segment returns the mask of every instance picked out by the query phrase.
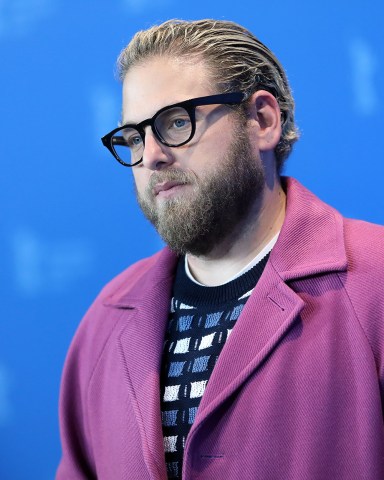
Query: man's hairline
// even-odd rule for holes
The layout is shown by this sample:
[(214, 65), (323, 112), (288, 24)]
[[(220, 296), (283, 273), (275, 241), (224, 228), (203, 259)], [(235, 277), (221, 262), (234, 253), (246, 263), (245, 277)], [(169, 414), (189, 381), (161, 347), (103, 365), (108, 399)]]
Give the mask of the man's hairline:
[(162, 58), (167, 59), (181, 66), (188, 65), (192, 67), (196, 65), (196, 60), (205, 67), (207, 74), (207, 82), (214, 82), (217, 88), (212, 88), (210, 84), (207, 84), (207, 88), (210, 90), (209, 94), (221, 93), (225, 92), (218, 91), (219, 87), (217, 80), (215, 77), (215, 68), (201, 52), (196, 52), (191, 55), (183, 54), (177, 56), (169, 52), (161, 53), (158, 52), (149, 54), (133, 62), (128, 68), (118, 72), (118, 78), (123, 86), (127, 73), (128, 74), (131, 69), (145, 65), (145, 63), (155, 59), (160, 59)]

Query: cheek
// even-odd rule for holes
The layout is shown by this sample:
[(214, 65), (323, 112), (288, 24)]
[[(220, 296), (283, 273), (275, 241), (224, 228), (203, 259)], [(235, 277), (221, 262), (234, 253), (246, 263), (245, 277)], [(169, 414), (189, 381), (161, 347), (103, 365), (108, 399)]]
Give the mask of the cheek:
[[(189, 148), (185, 150), (184, 160), (184, 165), (189, 169), (196, 172), (199, 177), (202, 171), (206, 173), (212, 170), (215, 171), (218, 165), (220, 165), (223, 159), (227, 154), (231, 146), (231, 131), (223, 129), (224, 130), (216, 131), (208, 131), (200, 137), (198, 142), (189, 146)], [(183, 160), (181, 160), (180, 164), (183, 164)]]
[(231, 145), (231, 143), (229, 140), (229, 135), (222, 134), (217, 136), (214, 140), (210, 142), (205, 146), (203, 155), (204, 155), (204, 163), (203, 167), (206, 172), (215, 171), (221, 164), (223, 160), (227, 155)]
[(208, 154), (215, 158), (219, 157), (219, 159), (226, 155), (232, 143), (233, 139), (234, 126), (229, 117), (225, 117), (222, 121), (213, 126), (213, 127), (209, 133), (209, 141), (206, 142), (206, 150)]
[(149, 180), (149, 176), (145, 170), (143, 169), (138, 169), (135, 171), (133, 171), (133, 180), (136, 187), (137, 191), (139, 194), (143, 194), (145, 190)]

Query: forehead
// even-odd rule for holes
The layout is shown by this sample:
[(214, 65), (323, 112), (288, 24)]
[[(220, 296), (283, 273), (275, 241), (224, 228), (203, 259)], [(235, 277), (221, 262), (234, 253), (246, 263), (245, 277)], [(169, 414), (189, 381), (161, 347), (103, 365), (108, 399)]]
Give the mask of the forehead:
[(210, 87), (208, 69), (203, 61), (197, 60), (193, 63), (165, 57), (155, 57), (144, 61), (130, 68), (126, 74), (123, 83), (123, 94), (122, 117), (123, 123), (138, 123), (144, 119), (151, 117), (162, 107), (191, 98), (212, 94)]

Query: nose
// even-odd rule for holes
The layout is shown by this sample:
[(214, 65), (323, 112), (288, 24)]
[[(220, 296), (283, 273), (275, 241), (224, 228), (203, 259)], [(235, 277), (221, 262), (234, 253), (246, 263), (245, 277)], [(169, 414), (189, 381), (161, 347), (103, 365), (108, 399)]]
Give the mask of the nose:
[(160, 143), (160, 142), (154, 135), (149, 125), (145, 130), (145, 145), (144, 147), (142, 165), (151, 170), (159, 170), (165, 168), (170, 165), (174, 162), (172, 153), (170, 148)]

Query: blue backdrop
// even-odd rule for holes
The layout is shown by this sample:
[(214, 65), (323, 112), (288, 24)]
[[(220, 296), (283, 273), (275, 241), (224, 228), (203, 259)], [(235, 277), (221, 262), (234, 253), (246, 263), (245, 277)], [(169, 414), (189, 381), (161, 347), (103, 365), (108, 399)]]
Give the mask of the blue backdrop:
[(277, 54), (287, 71), (297, 102), (297, 120), (303, 135), (286, 167), (286, 173), (295, 176), (322, 198), (346, 215), (384, 223), (382, 186), (383, 162), (382, 151), (384, 37), (382, 27), (384, 5), (381, 0), (324, 0), (320, 2), (240, 1), (227, 3), (219, 0), (186, 2), (171, 0), (1, 0), (0, 7), (1, 99), (0, 104), (0, 199), (1, 205), (0, 246), (0, 480), (52, 479), (60, 456), (57, 409), (60, 376), (67, 348), (81, 317), (103, 284), (132, 262), (157, 250), (161, 244), (153, 230), (142, 218), (135, 203), (130, 171), (118, 165), (100, 143), (100, 136), (116, 126), (120, 115), (120, 87), (113, 77), (115, 57), (137, 30), (173, 17), (190, 19), (212, 17), (238, 21), (250, 29)]

